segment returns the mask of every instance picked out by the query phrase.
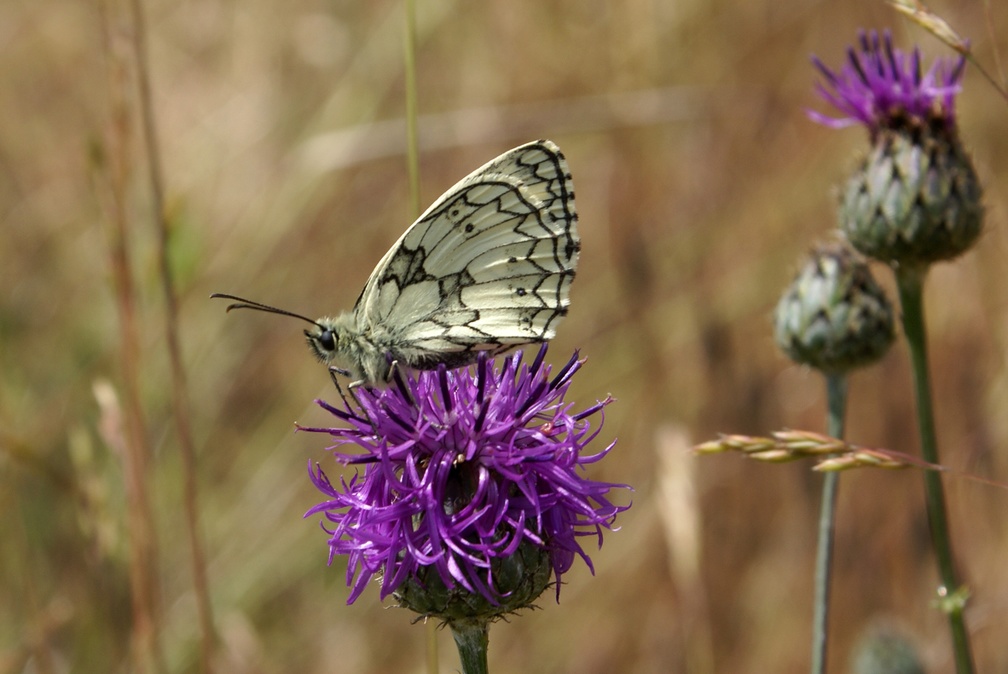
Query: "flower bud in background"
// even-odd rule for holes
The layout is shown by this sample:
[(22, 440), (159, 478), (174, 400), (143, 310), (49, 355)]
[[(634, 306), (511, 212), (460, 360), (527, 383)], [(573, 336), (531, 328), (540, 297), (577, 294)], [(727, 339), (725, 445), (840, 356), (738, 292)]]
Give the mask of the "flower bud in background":
[[(559, 600), (561, 578), (578, 556), (593, 568), (578, 540), (591, 535), (601, 546), (603, 529), (611, 529), (617, 514), (629, 508), (610, 503), (608, 492), (625, 486), (584, 478), (583, 469), (607, 455), (614, 443), (588, 455), (586, 446), (598, 436), (607, 399), (577, 413), (565, 398), (572, 378), (582, 365), (576, 354), (551, 378), (544, 345), (531, 363), (523, 364), (520, 351), (497, 364), (482, 354), (474, 368), (399, 373), (387, 388), (357, 388), (341, 408), (318, 402), (342, 422), (339, 427), (302, 429), (335, 437), (334, 458), (342, 464), (363, 467), (354, 477), (334, 485), (318, 465), (310, 472), (313, 483), (328, 498), (305, 515), (323, 514), (328, 523), (330, 562), (340, 553), (348, 556), (347, 580), (352, 604), (373, 577), (380, 578), (382, 599), (393, 593), (403, 607), (450, 622), (472, 621), (483, 624), (496, 617), (530, 605), (554, 579)], [(347, 443), (365, 450), (349, 455), (340, 451)], [(595, 429), (588, 421), (598, 417)]]
[(893, 311), (885, 294), (874, 280), (866, 263), (848, 249), (837, 243), (814, 250), (778, 303), (774, 314), (776, 344), (793, 360), (828, 373), (841, 373), (873, 362), (885, 354), (894, 338)]
[(855, 674), (925, 674), (925, 669), (912, 642), (903, 634), (894, 628), (881, 624), (873, 624), (866, 629), (856, 644), (852, 652), (853, 660), (851, 671)]
[(836, 129), (859, 122), (868, 128), (872, 147), (841, 192), (840, 225), (851, 244), (865, 255), (890, 263), (925, 266), (935, 261), (954, 258), (972, 246), (980, 234), (983, 216), (981, 189), (974, 167), (959, 139), (955, 115), (955, 100), (965, 68), (965, 59), (937, 59), (926, 73), (922, 71), (920, 50), (915, 47), (909, 55), (893, 47), (890, 33), (860, 33), (859, 47), (849, 49), (847, 62), (836, 72), (815, 57), (813, 61), (825, 80), (817, 85), (818, 93), (843, 115), (837, 118), (810, 112), (811, 119)]

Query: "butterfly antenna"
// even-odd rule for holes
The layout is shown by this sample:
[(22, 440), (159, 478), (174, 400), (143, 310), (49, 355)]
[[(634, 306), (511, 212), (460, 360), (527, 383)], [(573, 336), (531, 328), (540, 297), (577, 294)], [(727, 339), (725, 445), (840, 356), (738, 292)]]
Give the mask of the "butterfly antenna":
[(317, 321), (300, 314), (236, 296), (223, 293), (212, 293), (209, 298), (222, 298), (236, 301), (226, 307), (226, 311), (229, 312), (234, 309), (249, 309), (293, 317), (317, 326)]

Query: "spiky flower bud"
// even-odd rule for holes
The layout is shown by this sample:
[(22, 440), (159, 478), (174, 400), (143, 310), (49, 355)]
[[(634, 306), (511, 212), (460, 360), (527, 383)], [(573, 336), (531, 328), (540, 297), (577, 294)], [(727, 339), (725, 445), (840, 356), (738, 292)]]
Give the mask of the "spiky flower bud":
[(781, 297), (775, 311), (775, 338), (778, 345), (792, 360), (829, 373), (838, 373), (871, 363), (884, 355), (894, 338), (892, 308), (885, 294), (875, 281), (865, 262), (843, 246), (834, 244), (815, 249), (794, 280)]
[(954, 258), (971, 247), (981, 232), (983, 214), (981, 186), (970, 158), (959, 140), (954, 113), (955, 96), (959, 92), (965, 61), (938, 60), (922, 75), (920, 49), (905, 54), (893, 47), (890, 33), (861, 33), (859, 50), (849, 49), (847, 63), (838, 71), (829, 70), (818, 58), (813, 61), (827, 82), (817, 85), (820, 95), (845, 115), (837, 119), (810, 112), (812, 119), (835, 128), (861, 122), (869, 131), (872, 147), (842, 189), (839, 213), (841, 228), (852, 245), (865, 255), (890, 263), (925, 267), (935, 261)]

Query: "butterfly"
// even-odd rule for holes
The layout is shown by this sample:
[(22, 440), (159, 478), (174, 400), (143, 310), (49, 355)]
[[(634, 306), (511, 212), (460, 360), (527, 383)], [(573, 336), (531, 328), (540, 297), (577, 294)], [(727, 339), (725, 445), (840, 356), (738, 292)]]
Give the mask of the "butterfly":
[(511, 149), (469, 174), (437, 199), (405, 232), (377, 264), (351, 311), (318, 320), (232, 295), (217, 293), (211, 296), (237, 301), (226, 309), (246, 308), (291, 316), (313, 324), (304, 331), (313, 353), (333, 371), (352, 377), (352, 385), (381, 386), (389, 381), (394, 366), (433, 370), (442, 364), (451, 369), (474, 363), (480, 351), (497, 354), (519, 345), (551, 340), (569, 307), (569, 287), (575, 276), (580, 248), (572, 180), (565, 157), (553, 141), (539, 140)]

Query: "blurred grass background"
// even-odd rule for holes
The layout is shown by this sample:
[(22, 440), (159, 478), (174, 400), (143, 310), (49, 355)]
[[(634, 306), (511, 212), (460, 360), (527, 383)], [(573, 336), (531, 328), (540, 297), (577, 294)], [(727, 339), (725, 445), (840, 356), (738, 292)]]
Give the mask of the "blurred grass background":
[[(538, 610), (492, 628), (491, 669), (498, 672), (801, 672), (807, 670), (819, 477), (804, 465), (760, 466), (733, 456), (694, 459), (683, 450), (722, 431), (761, 434), (784, 427), (823, 430), (822, 378), (790, 364), (773, 347), (769, 314), (805, 251), (835, 228), (833, 192), (866, 140), (860, 128), (835, 133), (807, 121), (803, 109), (815, 106), (811, 52), (836, 65), (859, 28), (893, 28), (903, 48), (918, 40), (931, 57), (947, 50), (880, 2), (723, 1), (491, 3), (427, 0), (417, 8), (422, 201), (425, 205), (467, 172), (511, 146), (542, 136), (556, 140), (567, 155), (576, 185), (583, 249), (571, 310), (550, 352), (555, 363), (576, 347), (590, 360), (573, 391), (584, 405), (612, 393), (603, 438), (619, 437), (617, 449), (591, 476), (634, 485), (633, 506), (594, 557), (596, 578), (581, 564), (568, 574), (559, 607), (545, 594)], [(375, 589), (347, 607), (343, 559), (327, 569), (325, 535), (300, 515), (319, 499), (305, 476), (308, 460), (328, 461), (320, 437), (292, 434), (293, 422), (323, 423), (311, 399), (332, 394), (326, 373), (307, 353), (298, 324), (274, 316), (225, 313), (210, 292), (231, 292), (315, 316), (350, 308), (372, 267), (410, 221), (404, 154), (402, 8), (399, 2), (154, 0), (146, 3), (151, 75), (198, 462), (199, 504), (215, 618), (222, 642), (215, 661), (221, 672), (423, 672), (423, 630), (408, 613), (380, 607)], [(173, 421), (157, 254), (128, 47), (131, 30), (125, 5), (115, 2), (9, 0), (0, 5), (0, 212), (4, 228), (0, 248), (0, 508), (0, 672), (128, 672), (131, 620), (125, 497), (114, 404), (96, 398), (108, 381), (122, 398), (119, 331), (110, 264), (109, 159), (122, 158), (141, 344), (140, 396), (152, 448), (150, 497), (156, 523), (163, 622), (159, 634), (168, 671), (194, 671), (198, 658), (198, 627), (183, 516), (182, 471)], [(1003, 280), (1008, 147), (1006, 104), (971, 68), (959, 104), (961, 128), (987, 190), (987, 230), (975, 252), (931, 272), (927, 293), (939, 441), (946, 466), (1008, 482), (1008, 285)], [(891, 618), (920, 648), (931, 672), (951, 671), (945, 619), (930, 605), (936, 583), (918, 473), (862, 471), (841, 479), (830, 669), (846, 672), (855, 639), (874, 621)], [(1008, 622), (1008, 493), (957, 477), (947, 478), (955, 549), (974, 597), (968, 612), (980, 672), (1008, 671), (1003, 639)], [(883, 362), (852, 379), (849, 436), (855, 442), (913, 453), (917, 447), (906, 350), (900, 342)], [(972, 41), (977, 58), (990, 68), (1008, 47), (1008, 15), (1000, 4), (951, 0), (931, 6)], [(459, 665), (447, 632), (440, 632), (442, 672)], [(132, 144), (116, 147), (112, 119), (123, 108), (119, 129)]]

